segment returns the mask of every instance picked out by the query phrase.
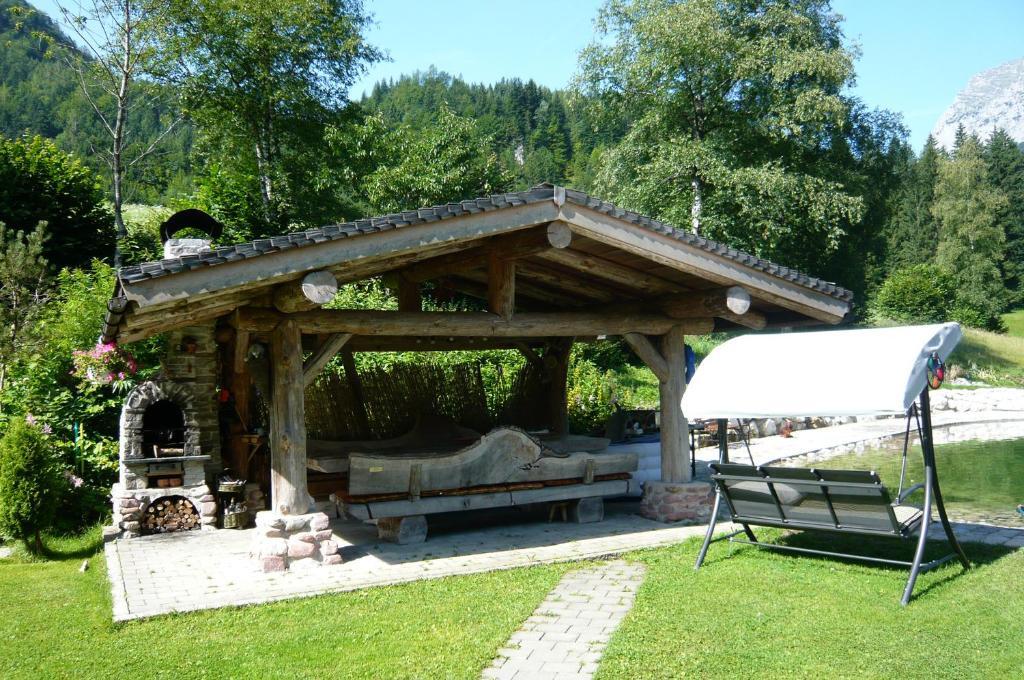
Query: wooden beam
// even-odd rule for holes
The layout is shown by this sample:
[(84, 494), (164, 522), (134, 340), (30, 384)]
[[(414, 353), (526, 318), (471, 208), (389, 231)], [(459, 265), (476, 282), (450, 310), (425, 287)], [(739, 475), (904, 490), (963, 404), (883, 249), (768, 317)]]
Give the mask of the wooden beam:
[(630, 297), (620, 289), (610, 287), (599, 281), (587, 280), (585, 276), (581, 278), (578, 272), (570, 270), (559, 270), (541, 263), (522, 261), (517, 263), (520, 277), (530, 282), (547, 286), (553, 289), (576, 296), (584, 300), (596, 301), (608, 303)]
[(704, 334), (713, 331), (713, 319), (676, 320), (663, 315), (642, 313), (559, 312), (518, 314), (508, 319), (484, 312), (414, 312), (355, 310), (317, 310), (284, 316), (270, 310), (256, 309), (242, 309), (238, 317), (239, 328), (257, 331), (273, 328), (284, 319), (294, 322), (303, 332), (316, 334), (325, 333), (350, 333), (358, 335), (444, 337), (560, 337), (606, 335), (620, 335), (631, 332), (660, 336), (675, 326), (689, 334)]
[(459, 272), (486, 267), (491, 253), (497, 253), (507, 260), (519, 259), (554, 249), (566, 248), (571, 241), (571, 232), (565, 223), (558, 222), (539, 229), (531, 229), (505, 236), (493, 237), (474, 248), (460, 252), (442, 255), (413, 265), (405, 269), (403, 273), (413, 281), (422, 282)]
[(681, 409), (680, 403), (686, 387), (685, 380), (685, 335), (682, 327), (676, 326), (669, 330), (661, 340), (661, 354), (667, 365), (667, 380), (659, 380), (659, 387), (661, 418), (661, 482), (686, 482), (690, 480), (688, 433), (687, 420)]
[[(385, 336), (355, 336), (345, 347), (345, 351), (358, 352), (421, 352), (454, 351), (520, 350), (524, 347), (541, 347), (544, 343), (544, 339), (526, 338), (421, 337)], [(591, 337), (583, 341), (591, 341), (595, 338)]]
[(665, 359), (646, 336), (638, 333), (626, 333), (622, 337), (649, 369), (653, 372), (660, 382), (664, 382), (670, 379), (669, 367)]
[(680, 292), (683, 288), (678, 284), (630, 267), (625, 266), (611, 260), (569, 249), (549, 249), (536, 255), (541, 259), (580, 271), (598, 279), (621, 285), (647, 295), (657, 295)]
[(272, 393), (270, 419), (272, 510), (283, 515), (305, 514), (311, 510), (312, 501), (306, 486), (306, 434), (303, 387), (301, 333), (299, 326), (293, 320), (286, 320), (276, 327), (272, 335), (270, 358), (272, 378)]
[[(578, 308), (592, 301), (573, 296), (566, 292), (535, 284), (518, 277), (516, 281), (516, 296), (520, 301), (519, 306), (524, 312), (523, 297), (549, 307)], [(462, 283), (457, 284), (456, 289), (486, 301), (487, 297), (486, 291), (487, 275), (486, 271), (467, 271), (459, 274), (458, 279), (462, 282), (479, 285), (475, 290), (472, 285), (463, 287)], [(473, 291), (478, 289), (479, 293)]]
[(303, 364), (303, 382), (305, 388), (313, 383), (332, 358), (343, 348), (354, 335), (347, 333), (338, 333), (330, 335), (327, 339)]
[(722, 288), (674, 296), (661, 302), (660, 307), (666, 314), (674, 318), (687, 318), (711, 316), (721, 318), (754, 329), (763, 329), (768, 324), (764, 315), (751, 309), (751, 298), (749, 292), (739, 286), (726, 287)]
[(330, 272), (323, 269), (305, 274), (300, 283), (292, 282), (284, 284), (275, 290), (273, 302), (276, 308), (281, 311), (287, 313), (312, 309), (331, 301), (337, 293), (338, 287), (337, 278)]
[(422, 298), (419, 283), (411, 279), (403, 273), (399, 273), (398, 278), (398, 307), (400, 311), (409, 312), (421, 311), (422, 307)]
[(515, 305), (515, 278), (516, 266), (514, 262), (503, 258), (498, 252), (491, 252), (488, 259), (488, 307), (491, 312), (507, 320), (512, 317)]
[(788, 280), (779, 275), (772, 274), (690, 244), (670, 234), (655, 232), (648, 228), (578, 205), (567, 203), (560, 208), (558, 218), (569, 223), (574, 233), (580, 234), (599, 242), (639, 255), (647, 259), (725, 286), (740, 285), (753, 291), (758, 299), (762, 299), (828, 323), (839, 323), (850, 310), (851, 305), (828, 294)]

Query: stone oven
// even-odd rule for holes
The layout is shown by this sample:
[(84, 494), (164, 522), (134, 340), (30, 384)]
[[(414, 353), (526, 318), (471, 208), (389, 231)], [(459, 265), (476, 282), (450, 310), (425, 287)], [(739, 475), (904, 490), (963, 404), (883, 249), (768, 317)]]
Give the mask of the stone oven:
[(209, 483), (220, 468), (220, 437), (216, 396), (216, 348), (214, 330), (211, 326), (186, 328), (172, 333), (160, 378), (140, 383), (128, 394), (122, 410), (120, 426), (120, 460), (119, 481), (112, 489), (114, 526), (125, 539), (142, 534), (216, 528), (217, 502)]

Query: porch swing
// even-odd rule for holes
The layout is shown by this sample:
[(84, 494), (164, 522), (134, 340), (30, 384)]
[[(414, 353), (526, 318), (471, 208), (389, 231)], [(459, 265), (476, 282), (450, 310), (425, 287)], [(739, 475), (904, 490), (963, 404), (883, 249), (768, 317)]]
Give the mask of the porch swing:
[[(900, 480), (895, 499), (874, 470), (835, 470), (748, 465), (730, 462), (726, 438), (720, 437), (719, 461), (710, 465), (716, 492), (712, 517), (694, 569), (702, 567), (711, 542), (726, 540), (767, 549), (858, 560), (906, 567), (910, 571), (900, 604), (909, 604), (918, 575), (958, 558), (965, 569), (971, 566), (949, 523), (937, 475), (928, 391), (941, 385), (945, 360), (963, 335), (957, 323), (926, 326), (740, 337), (727, 342), (711, 352), (690, 384), (681, 405), (686, 416), (719, 420), (719, 432), (724, 432), (729, 418), (903, 414), (906, 418)], [(815, 549), (759, 541), (750, 526), (908, 539), (917, 534), (917, 545), (911, 561), (881, 558), (870, 555)], [(924, 563), (924, 557), (933, 509), (937, 511), (952, 552)], [(924, 481), (905, 487), (911, 428), (916, 421), (924, 463)], [(836, 357), (870, 356), (874, 369), (854, 371), (838, 389), (831, 377)], [(722, 515), (742, 528), (714, 538), (715, 525)], [(786, 386), (779, 390), (749, 389), (738, 381), (755, 374), (761, 384)], [(922, 489), (924, 493), (923, 507), (909, 505), (908, 498)]]

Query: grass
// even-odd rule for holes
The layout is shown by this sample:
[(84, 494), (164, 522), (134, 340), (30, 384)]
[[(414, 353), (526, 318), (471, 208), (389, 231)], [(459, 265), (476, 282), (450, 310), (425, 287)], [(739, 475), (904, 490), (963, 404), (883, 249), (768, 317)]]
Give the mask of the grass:
[[(971, 544), (966, 549), (976, 566), (966, 573), (951, 565), (920, 577), (916, 598), (906, 610), (897, 605), (907, 573), (900, 569), (788, 555), (715, 543), (701, 572), (691, 569), (700, 542), (692, 540), (677, 546), (627, 554), (649, 568), (635, 605), (612, 640), (599, 669), (599, 678), (736, 677), (1015, 677), (1024, 664), (1024, 552)], [(102, 555), (84, 575), (77, 572), (80, 552), (94, 547), (94, 535), (50, 544), (58, 554), (47, 562), (0, 561), (0, 677), (379, 677), (383, 678), (476, 677), (571, 565), (541, 566), (248, 607), (170, 616), (113, 626)], [(851, 549), (804, 534), (781, 538), (779, 532), (763, 531), (761, 537), (809, 547)], [(872, 551), (879, 556), (907, 558), (911, 544), (881, 541)]]
[[(966, 371), (969, 378), (997, 386), (1024, 387), (1024, 334), (1014, 334), (1021, 330), (1014, 324), (1015, 331), (1007, 334), (1001, 334), (975, 329), (965, 329), (964, 338), (951, 356), (948, 363), (952, 366), (960, 366)], [(1021, 322), (1024, 322), (1024, 314), (1016, 313), (1021, 315)]]
[(1024, 309), (1005, 314), (1002, 317), (1007, 328), (1008, 335), (1020, 338), (1024, 338)]
[(95, 549), (96, 531), (81, 538), (47, 542), (56, 555), (49, 562), (25, 561), (18, 556), (0, 561), (0, 678), (69, 677), (267, 677), (408, 678), (417, 677), (474, 678), (553, 587), (567, 566), (547, 566), (436, 580), (256, 606), (169, 616), (114, 626), (102, 553), (96, 554), (87, 573), (78, 573), (82, 553)]
[[(755, 677), (844, 678), (917, 677), (926, 678), (1018, 677), (1024, 661), (1024, 597), (1024, 552), (970, 544), (965, 548), (976, 567), (965, 573), (957, 566), (947, 566), (921, 576), (911, 605), (902, 609), (898, 603), (907, 574), (903, 569), (781, 554), (721, 542), (713, 544), (704, 567), (697, 573), (691, 568), (699, 545), (692, 541), (676, 547), (640, 552), (633, 557), (649, 567), (634, 607), (610, 643), (598, 672), (598, 678)], [(834, 549), (840, 546), (832, 540), (801, 533), (781, 540), (807, 547)], [(906, 543), (880, 543), (873, 553), (907, 559), (913, 547)], [(841, 547), (864, 553), (864, 540)], [(778, 532), (758, 531), (760, 536), (779, 540)]]

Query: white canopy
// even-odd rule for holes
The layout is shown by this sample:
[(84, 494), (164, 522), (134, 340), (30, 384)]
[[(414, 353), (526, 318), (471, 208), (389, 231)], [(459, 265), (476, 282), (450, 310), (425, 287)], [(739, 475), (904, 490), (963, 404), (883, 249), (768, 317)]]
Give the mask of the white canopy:
[(906, 413), (926, 384), (926, 362), (934, 350), (944, 361), (963, 336), (957, 323), (935, 325), (744, 336), (731, 339), (713, 350), (699, 366), (680, 402), (686, 417), (703, 419), (730, 418), (829, 416)]

